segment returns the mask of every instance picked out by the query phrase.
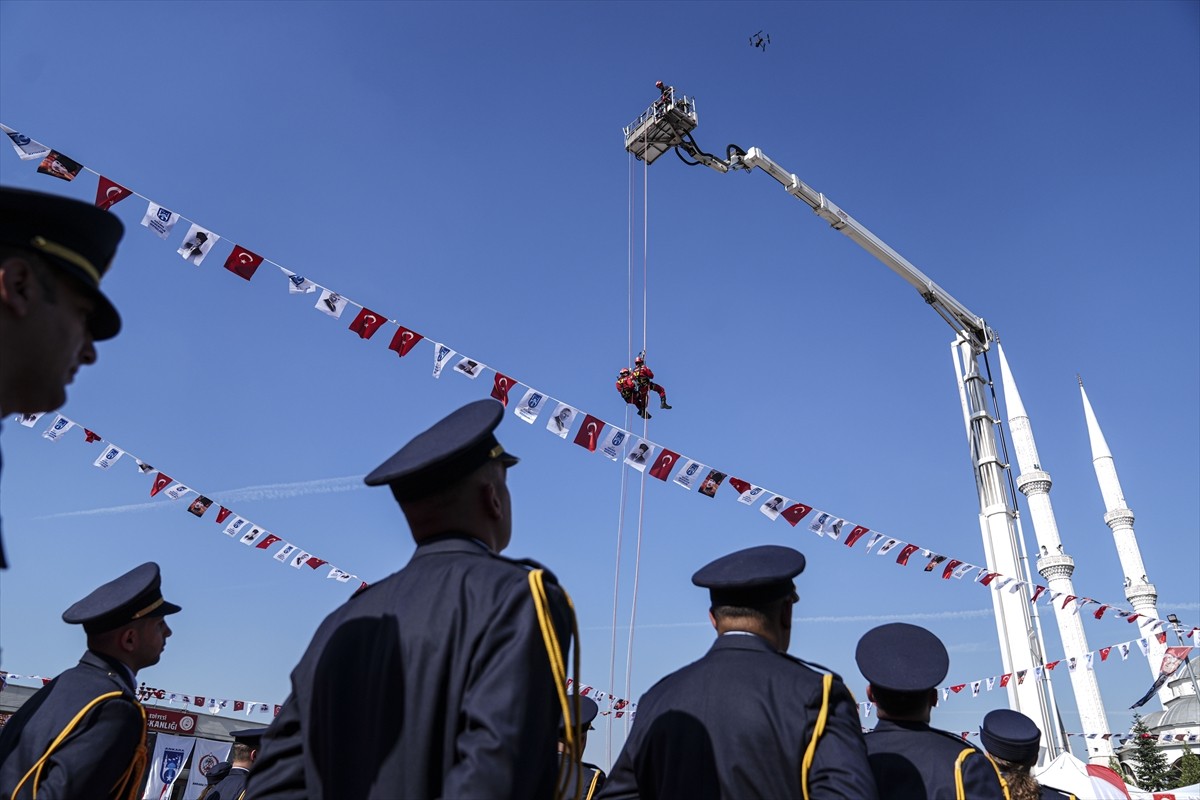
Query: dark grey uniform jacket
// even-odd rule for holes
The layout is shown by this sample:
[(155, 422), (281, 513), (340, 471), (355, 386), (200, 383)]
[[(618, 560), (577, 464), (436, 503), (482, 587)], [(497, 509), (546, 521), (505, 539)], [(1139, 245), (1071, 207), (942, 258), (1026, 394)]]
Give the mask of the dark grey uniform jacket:
[[(993, 762), (985, 753), (956, 735), (935, 729), (924, 723), (882, 720), (865, 736), (870, 763), (882, 800), (986, 800), (1008, 800), (1007, 790)], [(956, 774), (962, 776), (963, 794), (958, 794)]]
[[(145, 722), (131, 681), (125, 668), (87, 650), (77, 666), (67, 670), (32, 696), (8, 722), (0, 735), (0, 797), (8, 799), (16, 786), (78, 712), (94, 699), (107, 693), (120, 692), (120, 696), (100, 703), (88, 713), (48, 759), (42, 771), (37, 793), (39, 800), (102, 800), (116, 796), (115, 786), (132, 762), (145, 733)], [(12, 800), (24, 800), (33, 796), (32, 779), (23, 784), (20, 793)]]
[[(823, 675), (801, 661), (776, 651), (765, 639), (751, 635), (721, 635), (702, 659), (662, 679), (641, 698), (629, 737), (606, 782), (600, 798), (722, 799), (735, 800), (802, 798), (802, 775), (823, 703)], [(856, 703), (839, 678), (832, 675), (824, 729), (813, 748), (807, 773), (808, 797), (872, 800), (877, 796), (867, 759)]]
[[(454, 534), (421, 544), (405, 568), (361, 592), (325, 619), (292, 675), (292, 693), (265, 735), (249, 779), (247, 798), (341, 799), (506, 798), (529, 800), (552, 797), (557, 770), (556, 745), (560, 707), (529, 581), (530, 566), (493, 554), (473, 539)], [(570, 628), (567, 601), (547, 571), (546, 584), (553, 626), (563, 649), (567, 647)]]

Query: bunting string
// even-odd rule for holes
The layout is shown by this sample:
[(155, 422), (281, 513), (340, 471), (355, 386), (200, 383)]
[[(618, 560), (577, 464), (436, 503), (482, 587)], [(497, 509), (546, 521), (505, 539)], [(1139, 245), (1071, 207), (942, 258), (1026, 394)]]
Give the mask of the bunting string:
[[(1151, 618), (1117, 604), (1052, 591), (1046, 586), (1008, 576), (885, 534), (728, 473), (634, 434), (551, 396), (441, 342), (428, 339), (433, 348), (433, 378), (440, 378), (445, 367), (453, 362), (452, 371), (474, 381), (487, 371), (494, 373), (490, 396), (509, 407), (511, 391), (519, 387), (527, 388), (512, 412), (528, 425), (538, 422), (544, 408), (552, 407), (544, 428), (565, 441), (574, 429), (573, 443), (664, 482), (670, 481), (684, 489), (712, 499), (726, 482), (736, 493), (736, 502), (755, 507), (772, 523), (781, 517), (794, 528), (804, 519), (810, 532), (851, 548), (864, 541), (861, 553), (892, 557), (899, 566), (907, 566), (914, 555), (928, 560), (921, 572), (940, 575), (944, 581), (974, 575), (973, 582), (995, 591), (1029, 591), (1031, 604), (1044, 597), (1048, 606), (1061, 600), (1061, 608), (1077, 613), (1093, 604), (1092, 617), (1101, 620), (1107, 613), (1141, 627), (1165, 643), (1167, 620)], [(180, 220), (190, 224), (177, 253), (187, 262), (199, 266), (222, 236), (1, 123), (21, 160), (39, 160), (38, 172), (70, 182), (84, 170), (98, 177), (96, 205), (107, 210), (132, 195), (148, 202), (141, 224), (162, 239), (169, 239)], [(404, 359), (426, 336), (407, 327), (238, 244), (233, 244), (223, 268), (249, 281), (263, 263), (273, 265), (285, 276), (289, 295), (319, 293), (314, 308), (339, 320), (349, 305), (359, 309), (347, 328), (363, 340), (371, 339), (385, 324), (395, 328), (388, 348)], [(1186, 636), (1196, 642), (1200, 627), (1188, 626)]]

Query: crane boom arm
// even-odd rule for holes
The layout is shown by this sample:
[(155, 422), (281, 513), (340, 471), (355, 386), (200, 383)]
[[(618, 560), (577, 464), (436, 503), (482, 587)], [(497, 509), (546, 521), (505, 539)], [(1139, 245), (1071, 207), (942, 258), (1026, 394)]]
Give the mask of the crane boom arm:
[(979, 349), (986, 350), (995, 336), (982, 318), (976, 315), (874, 234), (833, 202), (778, 165), (758, 148), (751, 148), (746, 153), (732, 156), (730, 168), (751, 170), (757, 167), (779, 182), (788, 193), (807, 204), (817, 214), (880, 261), (910, 284), (955, 330), (965, 332)]

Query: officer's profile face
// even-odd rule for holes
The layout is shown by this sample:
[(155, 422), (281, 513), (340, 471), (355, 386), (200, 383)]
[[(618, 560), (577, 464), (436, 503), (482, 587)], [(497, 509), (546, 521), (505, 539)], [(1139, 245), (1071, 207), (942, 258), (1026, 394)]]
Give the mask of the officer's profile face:
[(136, 670), (158, 663), (166, 644), (166, 639), (173, 634), (164, 616), (143, 618), (132, 624), (130, 628), (133, 635), (128, 649), (131, 657), (130, 665)]

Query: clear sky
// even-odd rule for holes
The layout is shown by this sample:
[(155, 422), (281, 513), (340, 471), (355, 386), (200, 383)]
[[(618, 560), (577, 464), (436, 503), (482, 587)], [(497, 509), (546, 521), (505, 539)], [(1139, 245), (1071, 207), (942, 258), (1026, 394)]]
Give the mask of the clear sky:
[[(756, 146), (845, 209), (997, 329), (1033, 425), (1079, 594), (1124, 607), (1121, 573), (1092, 466), (1076, 378), (1081, 373), (1115, 459), (1161, 612), (1200, 619), (1197, 425), (1200, 244), (1200, 7), (1195, 3), (336, 3), (38, 3), (0, 2), (0, 120), (223, 237), (199, 268), (177, 256), (188, 222), (163, 242), (139, 224), (147, 201), (134, 196), (114, 207), (128, 231), (104, 288), (124, 314), (124, 329), (76, 379), (63, 414), (283, 538), (371, 582), (403, 566), (414, 546), (388, 491), (362, 487), (359, 479), (416, 433), (461, 404), (489, 394), (492, 372), (473, 382), (448, 370), (436, 381), (427, 341), (402, 360), (387, 348), (393, 327), (364, 342), (347, 330), (356, 308), (335, 320), (314, 310), (317, 295), (290, 295), (278, 268), (265, 264), (249, 284), (220, 267), (234, 242), (579, 409), (640, 433), (612, 386), (629, 358), (629, 264), (634, 263), (633, 350), (641, 345), (642, 240), (646, 242), (649, 359), (675, 408), (654, 413), (648, 437), (688, 457), (934, 552), (983, 564), (975, 491), (949, 348), (953, 333), (910, 287), (761, 174), (721, 175), (666, 155), (646, 171), (623, 151), (621, 129), (650, 104), (659, 78), (698, 98), (697, 141), (709, 152)], [(852, 649), (863, 632), (882, 621), (907, 620), (932, 628), (951, 649), (950, 685), (1002, 673), (987, 589), (903, 568), (738, 505), (728, 484), (713, 499), (648, 479), (637, 559), (639, 474), (632, 471), (622, 518), (620, 466), (507, 415), (497, 435), (523, 462), (511, 472), (516, 534), (508, 554), (544, 561), (573, 595), (583, 633), (583, 681), (634, 700), (662, 675), (704, 654), (712, 635), (691, 573), (716, 556), (757, 543), (789, 544), (807, 553), (791, 653), (833, 668), (865, 700)], [(55, 444), (39, 436), (50, 416), (32, 430), (4, 421), (4, 536), (12, 568), (0, 576), (2, 667), (17, 673), (52, 675), (76, 662), (83, 636), (59, 614), (93, 587), (147, 559), (162, 564), (165, 596), (183, 606), (162, 661), (139, 677), (167, 691), (275, 703), (287, 696), (289, 674), (318, 623), (356, 587), (275, 562), (150, 489), (128, 456), (105, 472), (77, 429)], [(1127, 730), (1130, 705), (1152, 682), (1144, 658), (1097, 667), (1112, 730)], [(86, 173), (70, 184), (41, 175), (0, 142), (0, 181), (93, 200), (97, 177)], [(968, 731), (1005, 698), (1000, 691), (944, 702), (934, 724)], [(1132, 625), (1085, 617), (1090, 649), (1134, 639)], [(1058, 671), (1054, 685), (1068, 731), (1080, 731), (1067, 677)], [(635, 574), (639, 585), (630, 682), (624, 677)], [(1063, 655), (1050, 615), (1044, 631), (1052, 659)], [(608, 764), (603, 727), (587, 756)], [(619, 521), (624, 519), (618, 587), (614, 593)], [(765, 52), (747, 40), (760, 29), (772, 38)]]

